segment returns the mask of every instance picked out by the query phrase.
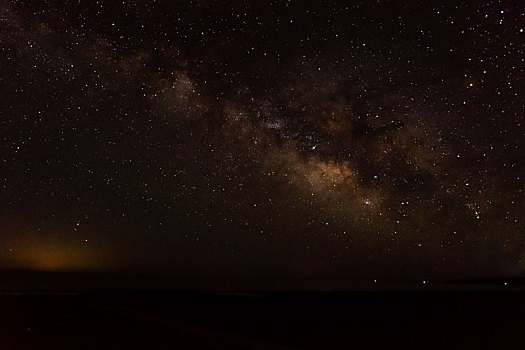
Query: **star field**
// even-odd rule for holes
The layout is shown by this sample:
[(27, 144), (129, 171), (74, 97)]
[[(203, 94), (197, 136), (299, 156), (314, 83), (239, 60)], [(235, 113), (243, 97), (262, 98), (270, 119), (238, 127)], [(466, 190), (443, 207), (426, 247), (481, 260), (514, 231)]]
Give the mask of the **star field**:
[(45, 2), (7, 1), (0, 4), (0, 255), (0, 267), (21, 269), (168, 272), (173, 274), (255, 276), (314, 276), (346, 278), (443, 278), (517, 276), (525, 269), (524, 202), (525, 11), (518, 0), (465, 4), (374, 1), (322, 3), (291, 1), (262, 2), (136, 1)]

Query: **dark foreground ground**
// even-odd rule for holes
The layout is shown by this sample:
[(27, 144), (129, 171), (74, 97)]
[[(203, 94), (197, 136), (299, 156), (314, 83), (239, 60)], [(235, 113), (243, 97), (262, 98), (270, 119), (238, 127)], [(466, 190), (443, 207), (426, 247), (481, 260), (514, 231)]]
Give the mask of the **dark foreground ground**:
[(308, 292), (220, 293), (185, 292), (136, 292), (117, 291), (111, 292), (47, 293), (43, 294), (7, 293), (0, 295), (0, 350), (45, 349), (253, 349), (336, 348), (467, 349), (523, 349), (525, 341), (525, 293), (521, 291), (464, 291), (444, 292), (428, 291)]

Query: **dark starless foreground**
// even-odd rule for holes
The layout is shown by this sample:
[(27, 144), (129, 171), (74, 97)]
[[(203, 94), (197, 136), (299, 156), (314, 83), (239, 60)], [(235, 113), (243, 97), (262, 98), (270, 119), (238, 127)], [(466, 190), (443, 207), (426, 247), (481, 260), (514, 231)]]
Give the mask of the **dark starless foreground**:
[(353, 348), (484, 349), (523, 348), (525, 329), (525, 292), (519, 288), (492, 290), (436, 290), (432, 288), (390, 291), (371, 288), (367, 291), (318, 291), (210, 292), (150, 290), (146, 287), (139, 291), (121, 290), (60, 292), (43, 291), (39, 292), (5, 292), (0, 295), (0, 350), (47, 349), (250, 349)]

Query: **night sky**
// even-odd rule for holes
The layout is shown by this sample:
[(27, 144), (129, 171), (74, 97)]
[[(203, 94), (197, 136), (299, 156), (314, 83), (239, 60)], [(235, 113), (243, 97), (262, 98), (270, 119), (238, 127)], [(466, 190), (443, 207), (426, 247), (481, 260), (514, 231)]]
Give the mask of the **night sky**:
[(54, 271), (111, 271), (203, 276), (258, 276), (385, 279), (442, 279), (520, 276), (525, 269), (525, 7), (522, 1), (470, 1), (465, 4), (405, 1), (308, 2), (304, 1), (125, 1), (0, 1), (0, 268)]

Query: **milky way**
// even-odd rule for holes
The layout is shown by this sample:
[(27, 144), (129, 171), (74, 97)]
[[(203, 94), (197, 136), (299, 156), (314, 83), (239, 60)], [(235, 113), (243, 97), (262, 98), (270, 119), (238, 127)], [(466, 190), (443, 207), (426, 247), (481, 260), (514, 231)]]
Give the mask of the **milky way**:
[(167, 2), (151, 1), (97, 2), (49, 1), (40, 3), (7, 1), (0, 4), (0, 89), (2, 100), (0, 123), (0, 265), (6, 269), (136, 271), (197, 275), (274, 276), (328, 276), (342, 278), (447, 278), (515, 276), (525, 270), (524, 202), (525, 12), (517, 0), (465, 5), (419, 5), (395, 2), (311, 3), (288, 1), (264, 4), (244, 2)]

